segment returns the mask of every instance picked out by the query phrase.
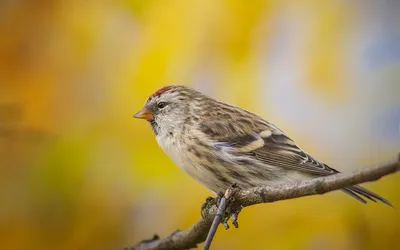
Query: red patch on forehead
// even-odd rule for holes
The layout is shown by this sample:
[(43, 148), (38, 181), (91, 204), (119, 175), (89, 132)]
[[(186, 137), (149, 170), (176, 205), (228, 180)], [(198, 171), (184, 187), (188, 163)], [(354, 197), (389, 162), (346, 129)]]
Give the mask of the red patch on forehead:
[(170, 89), (171, 89), (171, 86), (167, 86), (163, 87), (159, 89), (150, 96), (151, 97), (159, 96), (161, 95)]

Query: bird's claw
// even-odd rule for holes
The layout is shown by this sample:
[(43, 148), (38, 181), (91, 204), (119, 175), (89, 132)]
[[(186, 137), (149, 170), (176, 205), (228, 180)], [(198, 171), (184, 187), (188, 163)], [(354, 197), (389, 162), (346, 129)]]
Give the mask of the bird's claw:
[(237, 228), (239, 227), (238, 222), (238, 216), (240, 212), (240, 211), (240, 210), (233, 213), (232, 213), (231, 217), (232, 219), (232, 223), (236, 229)]
[(221, 190), (220, 192), (218, 192), (216, 197), (215, 198), (211, 197), (207, 197), (205, 202), (202, 204), (201, 209), (201, 215), (203, 219), (205, 218), (205, 214), (207, 210), (208, 210), (212, 207), (215, 206), (218, 208), (221, 202), (222, 197), (223, 199), (224, 194)]
[[(233, 184), (230, 188), (232, 192), (226, 201), (227, 204), (224, 213), (223, 217), (220, 222), (224, 225), (225, 229), (229, 229), (228, 220), (232, 218), (232, 224), (236, 227), (234, 228), (238, 228), (238, 216), (241, 210), (241, 209), (240, 205), (239, 207), (234, 204), (235, 200), (234, 195), (239, 189), (240, 188)], [(205, 218), (206, 214), (206, 213), (211, 207), (215, 206), (218, 208), (220, 205), (221, 201), (224, 196), (224, 192), (220, 191), (215, 198), (211, 197), (207, 197), (206, 201), (202, 204), (201, 209), (201, 215), (203, 219)]]
[(216, 198), (211, 197), (207, 197), (205, 202), (202, 204), (201, 209), (201, 215), (204, 220), (205, 216), (205, 212), (211, 208), (213, 206), (217, 206), (217, 202)]
[(225, 211), (224, 216), (222, 222), (226, 229), (230, 228), (229, 227), (226, 223), (227, 223), (230, 218), (231, 220), (231, 221), (235, 228), (238, 228), (239, 226), (238, 221), (238, 217), (242, 207), (240, 206), (235, 206), (233, 202), (235, 200), (233, 199), (231, 200), (230, 200)]
[(235, 193), (239, 191), (241, 189), (235, 184), (233, 184), (230, 188), (231, 193), (230, 194), (227, 199), (227, 203), (223, 218), (220, 222), (224, 225), (225, 229), (229, 229), (229, 225), (227, 223), (230, 218), (235, 228), (238, 228), (238, 216), (241, 211), (242, 207), (235, 204)]
[(222, 222), (221, 222), (224, 226), (226, 230), (230, 228), (227, 222), (228, 221), (224, 221)]

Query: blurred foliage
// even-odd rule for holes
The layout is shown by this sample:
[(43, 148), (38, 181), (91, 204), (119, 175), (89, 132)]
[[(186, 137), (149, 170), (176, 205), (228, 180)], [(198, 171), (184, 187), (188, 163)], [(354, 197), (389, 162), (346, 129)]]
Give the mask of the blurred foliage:
[[(0, 5), (0, 240), (2, 249), (120, 249), (155, 234), (164, 235), (178, 228), (185, 229), (198, 218), (200, 206), (210, 193), (179, 170), (157, 146), (150, 128), (142, 121), (132, 120), (132, 114), (140, 109), (147, 96), (163, 85), (172, 84), (190, 85), (212, 96), (257, 112), (284, 130), (306, 150), (335, 168), (345, 171), (387, 160), (395, 156), (400, 147), (400, 22), (398, 1), (285, 1), (184, 0), (112, 1), (2, 0)], [(400, 235), (400, 212), (380, 204), (361, 205), (339, 192), (322, 196), (305, 198), (252, 207), (244, 210), (240, 218), (240, 228), (227, 231), (219, 229), (212, 249), (395, 249)], [(399, 175), (394, 175), (367, 186), (399, 206)]]

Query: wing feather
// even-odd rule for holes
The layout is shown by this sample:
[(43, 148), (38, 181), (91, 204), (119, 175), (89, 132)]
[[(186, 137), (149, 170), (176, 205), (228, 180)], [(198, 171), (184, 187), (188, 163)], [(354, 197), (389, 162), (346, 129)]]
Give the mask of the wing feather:
[[(312, 157), (301, 149), (288, 137), (281, 131), (274, 126), (267, 126), (264, 123), (262, 129), (256, 129), (245, 134), (241, 134), (239, 133), (232, 136), (232, 131), (226, 131), (222, 125), (214, 126), (213, 133), (208, 134), (215, 148), (224, 150), (240, 156), (245, 155), (254, 159), (263, 165), (273, 166), (285, 168), (315, 175), (327, 175), (337, 173), (336, 171)], [(205, 131), (210, 131), (213, 125), (208, 125), (209, 127)]]

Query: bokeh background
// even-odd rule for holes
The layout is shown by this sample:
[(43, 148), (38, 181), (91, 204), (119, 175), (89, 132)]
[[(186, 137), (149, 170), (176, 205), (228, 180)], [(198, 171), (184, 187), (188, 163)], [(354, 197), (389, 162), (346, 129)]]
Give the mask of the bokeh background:
[[(304, 149), (335, 168), (345, 172), (386, 161), (395, 157), (400, 147), (400, 1), (332, 0), (265, 1), (195, 0), (101, 1), (1, 0), (0, 9), (0, 246), (8, 250), (42, 249), (122, 249), (157, 233), (162, 237), (177, 229), (185, 229), (198, 219), (201, 205), (210, 193), (177, 168), (158, 147), (149, 125), (132, 117), (152, 92), (165, 85), (180, 84), (191, 86), (214, 97), (246, 108), (261, 115), (285, 131)], [(225, 231), (221, 226), (211, 249), (396, 249), (400, 235), (400, 211), (380, 204), (363, 205), (339, 192), (251, 207), (242, 211), (239, 228)], [(399, 174), (364, 185), (390, 200), (396, 207), (400, 207)]]

